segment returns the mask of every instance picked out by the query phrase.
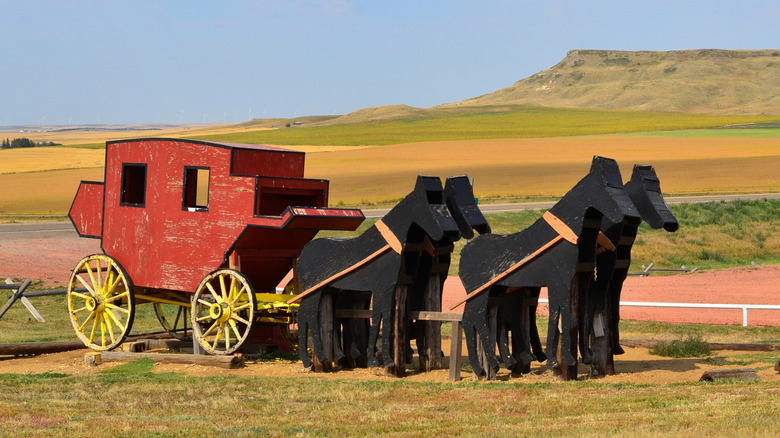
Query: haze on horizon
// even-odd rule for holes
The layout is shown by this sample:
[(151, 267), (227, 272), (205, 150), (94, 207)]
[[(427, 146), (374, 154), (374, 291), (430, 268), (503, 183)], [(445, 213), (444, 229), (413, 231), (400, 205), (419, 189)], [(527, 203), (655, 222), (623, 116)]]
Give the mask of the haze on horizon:
[(486, 1), (371, 2), (363, 0), (281, 0), (218, 2), (156, 1), (118, 2), (34, 0), (23, 2), (0, 0), (0, 47), (5, 66), (0, 69), (1, 99), (0, 126), (43, 125), (241, 122), (254, 118), (344, 114), (363, 108), (394, 104), (428, 107), (490, 93), (556, 64), (572, 49), (648, 50), (721, 49), (780, 49), (780, 4), (769, 0), (739, 2), (694, 0), (684, 1), (623, 2), (602, 0), (590, 2), (561, 1), (541, 2), (498, 0)]

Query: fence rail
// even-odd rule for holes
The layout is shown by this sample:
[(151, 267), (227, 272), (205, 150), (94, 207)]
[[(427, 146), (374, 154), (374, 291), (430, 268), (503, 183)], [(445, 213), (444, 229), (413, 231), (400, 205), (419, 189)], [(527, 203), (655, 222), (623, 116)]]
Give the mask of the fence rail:
[[(654, 307), (677, 308), (697, 308), (720, 309), (741, 309), (743, 312), (743, 326), (748, 327), (748, 310), (752, 309), (757, 310), (780, 310), (780, 305), (741, 304), (718, 304), (696, 303), (680, 303), (658, 302), (643, 302), (621, 301), (619, 306), (634, 307)], [(537, 301), (540, 303), (549, 303), (548, 299), (541, 298)]]

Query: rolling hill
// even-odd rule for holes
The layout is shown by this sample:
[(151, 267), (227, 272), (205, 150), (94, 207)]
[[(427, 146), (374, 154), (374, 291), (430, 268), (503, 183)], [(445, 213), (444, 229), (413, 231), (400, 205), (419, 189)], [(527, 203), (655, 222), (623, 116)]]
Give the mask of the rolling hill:
[(561, 61), (553, 67), (521, 80), (511, 86), (488, 94), (463, 101), (441, 105), (435, 108), (444, 109), (500, 105), (536, 105), (552, 107), (721, 114), (780, 114), (780, 50), (728, 50), (702, 49), (677, 51), (641, 51), (573, 50)]

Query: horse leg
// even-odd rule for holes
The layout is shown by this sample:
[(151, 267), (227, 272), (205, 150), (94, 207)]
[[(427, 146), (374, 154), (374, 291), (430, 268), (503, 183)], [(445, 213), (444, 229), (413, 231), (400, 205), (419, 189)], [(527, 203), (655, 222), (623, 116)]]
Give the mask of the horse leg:
[[(578, 318), (579, 340), (578, 344), (583, 363), (588, 364), (592, 364), (592, 351), (590, 347), (590, 333), (595, 312), (597, 297), (592, 296), (596, 288), (601, 287), (592, 276), (587, 275), (577, 275), (574, 280), (577, 284), (579, 295), (577, 301), (578, 306), (577, 311)], [(602, 304), (603, 302), (603, 294), (602, 296)]]
[(299, 329), (299, 356), (306, 368), (313, 366), (308, 352), (307, 343), (307, 330), (311, 334), (315, 355), (322, 361), (327, 361), (327, 357), (322, 342), (320, 331), (320, 314), (319, 309), (323, 290), (319, 290), (302, 299), (298, 313), (298, 323), (303, 325)]
[(613, 281), (610, 285), (608, 292), (608, 298), (610, 301), (611, 323), (612, 347), (612, 351), (614, 355), (620, 355), (625, 353), (624, 349), (620, 346), (619, 338), (620, 304), (620, 297), (623, 281)]
[(537, 304), (529, 305), (528, 309), (529, 329), (529, 343), (532, 350), (533, 354), (538, 362), (543, 362), (547, 360), (547, 356), (544, 352), (541, 342), (537, 325), (536, 316), (539, 295), (540, 293), (540, 288), (536, 287), (532, 289), (531, 298), (535, 298)]
[[(480, 361), (480, 355), (488, 346), (492, 347), (496, 343), (489, 343), (487, 337), (488, 325), (487, 312), (488, 314), (487, 302), (488, 292), (486, 291), (481, 294), (466, 302), (462, 319), (462, 323), (467, 346), (468, 355), (470, 364), (475, 375), (480, 379), (484, 379), (487, 374)], [(477, 352), (477, 335), (482, 340), (481, 347), (483, 351)]]
[(378, 355), (382, 354), (377, 351), (376, 345), (379, 334), (379, 329), (383, 316), (383, 311), (375, 306), (372, 311), (372, 316), (367, 349), (367, 363), (369, 367), (375, 367), (379, 366)]
[(509, 322), (504, 319), (504, 311), (503, 306), (499, 308), (497, 318), (497, 328), (498, 332), (497, 341), (499, 352), (506, 368), (513, 371), (517, 363), (517, 361), (510, 351), (509, 344)]
[(558, 321), (561, 317), (561, 313), (559, 307), (555, 306), (550, 302), (549, 311), (548, 330), (546, 351), (547, 359), (547, 367), (551, 369), (559, 366), (555, 352), (555, 343), (559, 331), (558, 326)]

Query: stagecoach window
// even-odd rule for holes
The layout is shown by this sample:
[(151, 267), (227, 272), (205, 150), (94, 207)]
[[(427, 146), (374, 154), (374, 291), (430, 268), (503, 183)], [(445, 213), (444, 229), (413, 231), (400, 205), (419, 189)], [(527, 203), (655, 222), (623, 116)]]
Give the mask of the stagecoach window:
[(124, 163), (122, 169), (122, 180), (121, 205), (126, 206), (138, 206), (143, 207), (145, 203), (146, 173), (146, 164), (136, 164)]
[(184, 182), (183, 209), (191, 211), (208, 211), (209, 195), (209, 191), (210, 169), (202, 167), (185, 167)]

